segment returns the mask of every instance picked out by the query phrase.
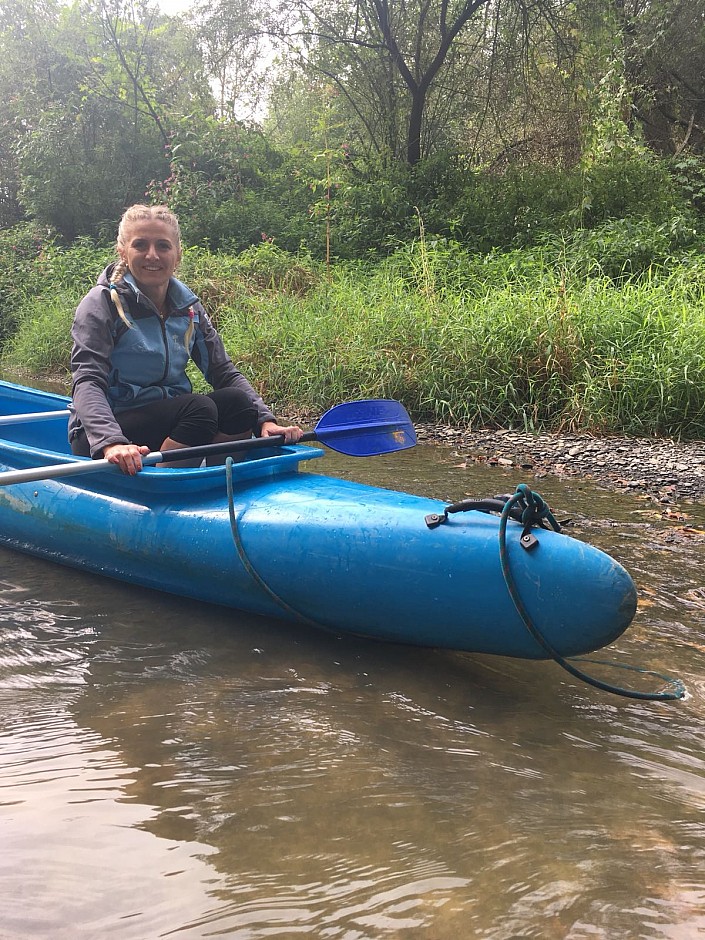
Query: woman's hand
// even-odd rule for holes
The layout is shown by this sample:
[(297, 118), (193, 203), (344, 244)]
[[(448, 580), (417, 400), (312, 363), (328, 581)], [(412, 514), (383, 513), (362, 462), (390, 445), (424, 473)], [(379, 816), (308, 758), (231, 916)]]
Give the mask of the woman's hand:
[(118, 443), (106, 446), (103, 450), (103, 457), (111, 463), (118, 465), (124, 474), (133, 475), (142, 470), (142, 456), (149, 454), (149, 449), (146, 445), (141, 446), (133, 444), (125, 444)]
[(261, 425), (260, 432), (262, 438), (283, 435), (285, 439), (285, 444), (290, 444), (295, 443), (300, 440), (304, 433), (302, 429), (297, 426), (290, 426), (284, 427), (279, 425), (272, 421), (266, 421)]

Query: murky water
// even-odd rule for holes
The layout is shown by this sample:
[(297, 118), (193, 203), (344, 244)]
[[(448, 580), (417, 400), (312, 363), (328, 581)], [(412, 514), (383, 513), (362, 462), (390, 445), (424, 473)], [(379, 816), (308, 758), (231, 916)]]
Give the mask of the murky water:
[[(596, 657), (681, 677), (690, 693), (683, 703), (644, 703), (611, 696), (580, 683), (553, 664), (436, 652), (340, 638), (103, 581), (0, 549), (0, 937), (14, 938), (305, 937), (347, 940), (514, 938), (705, 938), (705, 544), (696, 527), (705, 524), (705, 507), (688, 507), (688, 518), (663, 520), (653, 505), (580, 483), (529, 481), (562, 517), (573, 517), (576, 534), (608, 550), (631, 570), (640, 588), (641, 606), (634, 625), (616, 645)], [(451, 500), (511, 491), (522, 478), (502, 470), (463, 468), (447, 449), (422, 447), (401, 454), (354, 462), (329, 454), (317, 469)], [(640, 688), (662, 688), (661, 680), (635, 672), (590, 666), (602, 679)]]

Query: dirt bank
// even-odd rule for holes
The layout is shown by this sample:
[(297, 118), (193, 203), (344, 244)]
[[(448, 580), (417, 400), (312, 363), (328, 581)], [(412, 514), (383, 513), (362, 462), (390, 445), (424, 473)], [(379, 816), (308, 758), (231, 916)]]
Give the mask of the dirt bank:
[(416, 425), (419, 442), (445, 444), (465, 460), (494, 466), (517, 467), (539, 478), (551, 474), (564, 477), (584, 477), (610, 488), (648, 497), (664, 505), (672, 505), (684, 500), (695, 501), (705, 498), (705, 441), (682, 443), (670, 440), (641, 438), (597, 437), (581, 434), (530, 434), (505, 430), (481, 430), (473, 431), (441, 426)]

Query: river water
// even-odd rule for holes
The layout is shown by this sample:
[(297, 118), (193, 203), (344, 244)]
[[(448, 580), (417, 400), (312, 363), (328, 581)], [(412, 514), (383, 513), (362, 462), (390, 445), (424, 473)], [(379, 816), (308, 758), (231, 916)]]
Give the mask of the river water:
[[(640, 689), (664, 688), (662, 679), (634, 671), (637, 666), (683, 679), (689, 695), (681, 702), (651, 703), (616, 697), (583, 684), (553, 664), (414, 649), (338, 637), (129, 587), (0, 550), (0, 938), (279, 938), (300, 937), (360, 940), (484, 938), (488, 940), (705, 937), (705, 543), (705, 507), (685, 506), (686, 518), (663, 519), (654, 505), (576, 481), (529, 481), (563, 518), (572, 517), (574, 533), (609, 551), (631, 571), (639, 587), (640, 607), (634, 624), (614, 646), (595, 655), (632, 670), (585, 666), (607, 681)], [(354, 462), (329, 454), (314, 469), (447, 499), (511, 492), (523, 478), (503, 469), (464, 468), (446, 447), (423, 446), (404, 453)]]

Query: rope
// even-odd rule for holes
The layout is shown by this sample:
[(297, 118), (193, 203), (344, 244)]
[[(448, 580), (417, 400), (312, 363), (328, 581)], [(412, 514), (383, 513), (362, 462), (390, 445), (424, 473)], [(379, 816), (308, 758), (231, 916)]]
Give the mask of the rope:
[(238, 519), (235, 513), (233, 484), (232, 473), (233, 461), (232, 457), (227, 457), (225, 467), (229, 515), (234, 544), (240, 561), (247, 572), (259, 587), (277, 604), (284, 610), (298, 620), (317, 629), (326, 629), (325, 627), (293, 608), (270, 587), (254, 567), (246, 553), (241, 537), (238, 524)]
[(513, 507), (518, 506), (521, 512), (520, 520), (526, 529), (530, 528), (536, 525), (541, 525), (545, 528), (544, 522), (548, 523), (554, 531), (560, 532), (560, 526), (553, 515), (549, 507), (538, 493), (531, 491), (527, 484), (518, 484), (516, 493), (507, 500), (509, 507), (505, 506), (503, 511), (509, 516)]
[(532, 620), (520, 596), (510, 568), (506, 540), (507, 521), (515, 507), (520, 507), (525, 528), (533, 524), (534, 517), (537, 521), (548, 519), (552, 525), (558, 526), (545, 503), (539, 495), (531, 491), (526, 484), (519, 484), (515, 493), (506, 502), (501, 514), (499, 529), (499, 545), (501, 566), (506, 586), (519, 615), (531, 635), (556, 663), (573, 676), (590, 685), (601, 690), (628, 698), (651, 701), (671, 701), (684, 698), (686, 693), (683, 683), (679, 680), (647, 670), (623, 664), (594, 660), (584, 661), (638, 672), (658, 678), (668, 683), (674, 688), (674, 692), (641, 692), (606, 683), (587, 674), (576, 667), (558, 653)]

